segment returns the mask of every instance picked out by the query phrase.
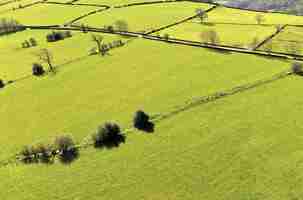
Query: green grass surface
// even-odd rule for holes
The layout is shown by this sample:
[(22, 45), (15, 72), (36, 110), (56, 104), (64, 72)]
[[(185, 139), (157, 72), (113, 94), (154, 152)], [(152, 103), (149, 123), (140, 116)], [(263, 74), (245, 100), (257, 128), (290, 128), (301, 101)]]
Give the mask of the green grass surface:
[(3, 18), (12, 18), (18, 20), (21, 24), (26, 25), (61, 25), (68, 22), (81, 15), (83, 15), (89, 12), (97, 9), (97, 8), (86, 6), (72, 6), (66, 5), (44, 4), (38, 4), (33, 6), (22, 9), (15, 10), (14, 12), (10, 12), (6, 13), (0, 15)]
[[(0, 58), (4, 64), (1, 67), (0, 73), (2, 78), (6, 80), (13, 80), (32, 74), (32, 64), (41, 62), (36, 54), (42, 49), (45, 48), (49, 49), (53, 56), (53, 64), (59, 66), (77, 59), (79, 58), (86, 57), (88, 54), (90, 49), (97, 45), (91, 41), (91, 34), (84, 34), (80, 32), (72, 32), (73, 36), (72, 38), (68, 38), (57, 42), (50, 43), (46, 42), (46, 35), (52, 31), (29, 30), (13, 34), (8, 36), (0, 37)], [(36, 39), (38, 43), (38, 46), (30, 48), (22, 49), (21, 45), (25, 40), (29, 40), (31, 37)], [(113, 40), (121, 39), (117, 36), (109, 35), (104, 35), (104, 42), (107, 43)]]
[(123, 20), (127, 22), (129, 26), (129, 31), (147, 31), (165, 26), (191, 16), (195, 15), (195, 10), (198, 8), (210, 8), (211, 6), (207, 4), (186, 2), (180, 2), (176, 3), (168, 3), (149, 5), (137, 6), (110, 10), (93, 15), (92, 15), (78, 22), (83, 23), (95, 27), (101, 27), (110, 25), (114, 25), (117, 20)]
[(223, 7), (219, 7), (213, 11), (208, 14), (208, 22), (219, 23), (225, 22), (226, 23), (230, 23), (257, 24), (256, 19), (256, 15), (261, 14), (264, 18), (264, 22), (263, 20), (262, 24), (303, 24), (303, 18), (299, 16), (288, 15), (284, 14), (261, 13), (236, 9), (227, 8)]
[(286, 27), (286, 29), (284, 30), (269, 42), (260, 48), (261, 49), (265, 49), (269, 47), (267, 46), (271, 46), (273, 51), (275, 51), (287, 53), (293, 53), (301, 55), (303, 54), (302, 50), (303, 48), (303, 41), (302, 36), (303, 38), (303, 31), (302, 33), (303, 28), (299, 27)]
[[(193, 200), (198, 199), (250, 200), (254, 199), (279, 200), (296, 200), (302, 197), (302, 176), (303, 140), (301, 133), (303, 128), (301, 114), (303, 109), (301, 88), (303, 77), (290, 76), (253, 89), (187, 110), (157, 123), (153, 135), (135, 131), (127, 134), (126, 143), (115, 149), (101, 151), (91, 148), (81, 150), (79, 159), (66, 167), (56, 162), (52, 165), (33, 165), (13, 164), (0, 168), (0, 199), (9, 200), (71, 199), (75, 200), (94, 199), (154, 199)], [(152, 116), (173, 110), (196, 98), (266, 78), (289, 68), (292, 62), (245, 54), (223, 52), (141, 39), (122, 38), (128, 42), (124, 47), (111, 50), (107, 56), (86, 56), (89, 49), (95, 46), (90, 34), (74, 33), (74, 37), (53, 43), (46, 43), (45, 36), (49, 31), (28, 30), (18, 33), (0, 37), (0, 78), (6, 81), (30, 74), (32, 63), (37, 61), (35, 54), (40, 48), (48, 48), (53, 54), (58, 73), (38, 78), (32, 76), (9, 85), (0, 90), (0, 145), (0, 162), (19, 152), (23, 145), (41, 143), (51, 143), (57, 135), (70, 134), (80, 144), (101, 124), (107, 121), (116, 121), (123, 129), (131, 126), (134, 112), (141, 108)], [(275, 28), (269, 26), (233, 25), (228, 23), (254, 24), (256, 13), (222, 8), (209, 13), (209, 22), (224, 23), (213, 26), (200, 25), (194, 20), (166, 30), (159, 34), (169, 33), (173, 37), (199, 41), (199, 33), (213, 28), (218, 32), (221, 42), (230, 45), (248, 45), (256, 36), (260, 40), (271, 34)], [(80, 21), (92, 26), (112, 25), (116, 20), (122, 19), (128, 22), (131, 31), (144, 31), (164, 26), (195, 14), (195, 8), (210, 8), (207, 4), (181, 2), (110, 10), (90, 16)], [(14, 18), (25, 24), (38, 24), (43, 25), (62, 24), (89, 11), (93, 8), (42, 4), (2, 15)], [(266, 14), (266, 24), (303, 23), (303, 18), (277, 14)], [(274, 39), (301, 42), (301, 29), (288, 28)], [(32, 37), (38, 41), (38, 48), (20, 49), (21, 42)], [(113, 35), (103, 34), (106, 43), (120, 38)], [(116, 0), (108, 3), (119, 4), (124, 2)]]
[[(20, 1), (16, 1), (5, 5), (0, 6), (0, 17), (1, 19), (1, 14), (4, 12), (9, 12), (7, 11), (14, 12), (13, 10), (19, 8), (21, 8), (29, 4), (31, 4), (35, 2), (37, 2), (40, 0), (24, 0)], [(1, 1), (0, 3), (2, 3)]]
[(201, 34), (211, 30), (216, 31), (219, 38), (220, 42), (219, 44), (236, 46), (245, 47), (250, 47), (255, 38), (259, 40), (257, 41), (262, 41), (267, 37), (275, 32), (275, 27), (263, 27), (251, 25), (239, 25), (217, 24), (210, 24), (206, 23), (202, 24), (197, 21), (192, 21), (161, 31), (160, 35), (168, 34), (172, 37), (175, 38), (188, 40), (202, 42), (207, 42), (207, 38), (201, 36)]
[(302, 194), (302, 150), (303, 140), (300, 134), (302, 130), (302, 120), (299, 116), (303, 108), (300, 102), (302, 95), (296, 91), (301, 89), (302, 78), (290, 77), (243, 93), (193, 109), (157, 124), (157, 132), (153, 135), (146, 135), (134, 132), (127, 139), (127, 143), (118, 149), (110, 151), (96, 151), (91, 149), (82, 152), (80, 159), (70, 166), (55, 165), (51, 166), (38, 165), (30, 166), (12, 166), (0, 169), (0, 176), (7, 177), (1, 181), (0, 188), (2, 192), (0, 197), (12, 199), (101, 199), (227, 199), (252, 199), (257, 198), (279, 200), (299, 198)]
[[(246, 55), (234, 54), (227, 55), (195, 48), (162, 44), (154, 42), (135, 40), (123, 48), (114, 50), (109, 57), (90, 57), (60, 68), (58, 75), (40, 79), (34, 78), (18, 82), (14, 85), (6, 87), (0, 94), (1, 102), (5, 102), (0, 109), (2, 123), (2, 129), (6, 134), (0, 136), (0, 141), (8, 145), (0, 150), (0, 157), (6, 157), (9, 153), (16, 152), (23, 145), (44, 140), (49, 141), (56, 135), (65, 132), (74, 134), (78, 140), (88, 135), (99, 124), (107, 120), (118, 120), (124, 127), (129, 125), (133, 114), (137, 109), (145, 109), (152, 112), (163, 112), (192, 98), (232, 87), (263, 78), (287, 68), (289, 64)], [(253, 63), (253, 67), (247, 67), (246, 62)], [(18, 139), (19, 132), (22, 131), (22, 138)], [(18, 126), (11, 126), (11, 123), (18, 124)], [(11, 142), (11, 138), (17, 139)], [(185, 57), (183, 52), (187, 52)], [(22, 99), (22, 104), (18, 102)], [(16, 112), (21, 114), (16, 116)]]

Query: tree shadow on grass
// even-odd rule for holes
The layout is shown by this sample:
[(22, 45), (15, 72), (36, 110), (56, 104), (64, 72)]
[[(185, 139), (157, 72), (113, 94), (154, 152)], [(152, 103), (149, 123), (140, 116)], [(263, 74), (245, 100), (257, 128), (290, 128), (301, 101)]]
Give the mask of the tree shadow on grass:
[(113, 136), (103, 141), (95, 141), (94, 146), (95, 148), (102, 149), (110, 149), (117, 148), (121, 145), (119, 144), (125, 143), (126, 139), (126, 136), (123, 134), (116, 134), (118, 135), (113, 135)]

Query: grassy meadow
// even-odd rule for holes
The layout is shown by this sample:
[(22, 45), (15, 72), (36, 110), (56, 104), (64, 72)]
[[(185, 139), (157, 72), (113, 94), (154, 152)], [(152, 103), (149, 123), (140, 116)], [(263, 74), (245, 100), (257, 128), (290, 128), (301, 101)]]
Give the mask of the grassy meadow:
[(191, 16), (195, 15), (195, 10), (199, 8), (207, 9), (213, 7), (210, 5), (201, 3), (181, 2), (176, 3), (167, 3), (148, 5), (137, 6), (125, 8), (114, 9), (99, 13), (95, 15), (90, 16), (78, 22), (91, 26), (96, 27), (102, 27), (106, 26), (113, 25), (116, 21), (121, 20), (127, 21), (129, 27), (127, 28), (131, 31), (142, 32), (146, 32), (160, 27), (165, 26)]
[(274, 51), (286, 53), (292, 53), (300, 55), (303, 55), (302, 49), (303, 45), (303, 39), (302, 41), (303, 31), (302, 33), (303, 28), (302, 27), (298, 27), (288, 26), (279, 34), (271, 40), (271, 41), (260, 48), (261, 50), (264, 49), (270, 48)]
[(221, 7), (218, 7), (213, 11), (208, 14), (208, 18), (207, 22), (216, 23), (226, 23), (247, 24), (257, 24), (256, 17), (256, 15), (260, 15), (264, 17), (263, 18), (262, 24), (291, 24), (302, 25), (303, 23), (303, 18), (299, 16), (289, 15), (285, 14), (271, 13), (259, 13), (251, 11)]
[(1, 18), (11, 18), (15, 19), (24, 25), (61, 25), (70, 21), (71, 21), (77, 17), (98, 9), (93, 7), (87, 6), (70, 6), (66, 5), (46, 4), (40, 3), (23, 9), (19, 9), (11, 12), (7, 12), (0, 15)]
[[(191, 108), (156, 123), (154, 133), (147, 134), (136, 130), (127, 133), (126, 142), (117, 148), (99, 150), (91, 146), (80, 151), (80, 157), (68, 166), (57, 161), (53, 164), (31, 164), (13, 163), (6, 166), (0, 165), (0, 200), (11, 200), (69, 199), (78, 200), (93, 199), (174, 200), (218, 199), (231, 200), (298, 200), (302, 197), (302, 180), (303, 138), (300, 134), (303, 129), (301, 93), (302, 77), (292, 75), (228, 97)], [(0, 79), (17, 81), (0, 89), (0, 161), (4, 161), (18, 153), (24, 145), (52, 142), (58, 136), (69, 133), (78, 144), (83, 143), (103, 122), (115, 121), (125, 130), (131, 127), (135, 111), (142, 109), (152, 117), (174, 110), (197, 98), (267, 78), (289, 69), (293, 61), (225, 51), (221, 51), (149, 40), (142, 38), (128, 38), (110, 34), (97, 34), (103, 37), (103, 44), (122, 39), (126, 45), (110, 50), (105, 56), (97, 55), (88, 56), (88, 51), (97, 45), (92, 41), (92, 33), (72, 32), (73, 37), (52, 43), (46, 42), (46, 36), (52, 30), (27, 30), (0, 37)], [(200, 33), (215, 29), (222, 44), (247, 47), (256, 37), (260, 42), (275, 31), (275, 24), (303, 24), (303, 17), (275, 14), (264, 14), (266, 26), (256, 26), (255, 12), (220, 7), (208, 13), (208, 20), (203, 25), (196, 19), (169, 28), (155, 34), (168, 34), (172, 37), (201, 42)], [(197, 8), (212, 8), (210, 4), (187, 2), (177, 2), (112, 9), (85, 17), (80, 22), (96, 28), (114, 24), (118, 19), (128, 22), (130, 31), (147, 31), (164, 26), (194, 15)], [(0, 16), (16, 19), (25, 25), (45, 25), (62, 24), (95, 9), (94, 7), (48, 4), (39, 4), (34, 6), (6, 13)], [(38, 61), (36, 54), (45, 47), (52, 52), (56, 73), (38, 77), (31, 76), (33, 63)], [(273, 39), (282, 46), (285, 42), (302, 42), (300, 28), (288, 27)], [(74, 3), (86, 3), (116, 5), (137, 1), (80, 0)], [(21, 48), (21, 43), (33, 37), (37, 40), (38, 46), (26, 49)]]
[(207, 38), (201, 35), (205, 32), (214, 31), (217, 33), (219, 40), (219, 44), (243, 47), (250, 47), (256, 38), (259, 41), (265, 40), (264, 39), (275, 32), (275, 27), (271, 26), (262, 27), (253, 25), (239, 25), (217, 24), (213, 24), (205, 23), (201, 24), (196, 20), (185, 23), (181, 25), (166, 29), (160, 32), (160, 35), (168, 34), (174, 38), (194, 41), (199, 42), (207, 42)]

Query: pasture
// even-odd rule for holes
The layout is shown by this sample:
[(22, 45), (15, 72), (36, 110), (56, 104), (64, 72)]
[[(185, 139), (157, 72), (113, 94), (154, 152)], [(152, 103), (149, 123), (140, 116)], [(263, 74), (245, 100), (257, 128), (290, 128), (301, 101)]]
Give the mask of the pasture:
[(127, 28), (131, 31), (142, 32), (146, 32), (171, 24), (188, 17), (195, 15), (195, 10), (199, 8), (207, 9), (213, 7), (210, 5), (201, 3), (181, 2), (177, 2), (173, 3), (161, 3), (157, 4), (136, 6), (116, 9), (110, 10), (87, 17), (78, 22), (94, 27), (101, 27), (113, 25), (114, 26), (116, 21), (123, 20), (127, 22), (129, 27)]
[[(112, 7), (137, 1), (80, 0), (73, 3), (86, 3), (112, 6), (106, 10), (85, 16), (73, 24), (85, 24), (94, 29), (76, 28), (67, 23), (101, 7), (43, 3), (0, 14), (0, 18), (12, 18), (32, 27), (20, 32), (0, 36), (0, 78), (5, 82), (14, 81), (0, 89), (0, 144), (0, 200), (72, 199), (76, 200), (93, 199), (211, 199), (244, 199), (293, 200), (302, 198), (302, 179), (303, 139), (300, 134), (303, 130), (301, 92), (302, 76), (290, 75), (247, 88), (240, 93), (226, 94), (231, 88), (240, 88), (260, 80), (267, 80), (279, 73), (289, 71), (294, 60), (300, 61), (300, 57), (288, 57), (281, 53), (279, 58), (268, 52), (263, 56), (256, 54), (263, 51), (269, 43), (273, 44), (273, 51), (282, 49), (284, 44), (291, 42), (301, 44), (301, 27), (288, 26), (270, 40), (266, 39), (275, 32), (278, 24), (303, 24), (303, 17), (280, 14), (263, 13), (265, 20), (260, 24), (256, 23), (257, 12), (221, 7), (209, 11), (207, 20), (201, 24), (197, 17), (172, 26), (152, 34), (162, 36), (168, 34), (168, 38), (149, 38), (143, 33), (172, 24), (195, 15), (198, 8), (206, 10), (214, 6), (207, 3), (175, 2), (117, 8)], [(2, 164), (18, 153), (24, 145), (37, 144), (50, 144), (58, 136), (69, 133), (78, 145), (85, 144), (97, 127), (107, 121), (117, 122), (126, 134), (126, 141), (117, 148), (107, 149), (96, 149), (91, 146), (81, 149), (79, 158), (68, 165), (63, 165), (57, 160), (52, 164), (24, 164), (15, 159), (7, 165)], [(40, 62), (36, 54), (42, 49), (48, 49), (52, 54), (56, 73), (48, 73), (41, 77), (32, 76), (32, 64)], [(196, 46), (191, 43), (174, 43), (173, 38), (195, 42), (202, 42), (201, 33), (214, 30), (220, 39), (219, 45), (231, 45), (233, 49), (219, 49)], [(155, 131), (149, 134), (133, 129), (133, 115), (138, 110), (145, 110), (155, 122)], [(125, 45), (107, 50), (106, 54), (89, 55), (89, 51), (98, 45), (93, 40), (93, 35), (100, 38), (102, 46), (121, 39)], [(134, 32), (132, 37), (121, 36), (118, 32), (96, 29), (115, 24), (119, 20), (126, 22), (129, 30)], [(55, 42), (47, 42), (46, 35), (59, 30), (71, 30), (72, 37)], [(33, 37), (37, 42), (37, 46), (22, 49), (20, 44)], [(219, 99), (202, 103), (196, 101), (211, 94), (220, 95)], [(250, 45), (257, 38), (259, 42), (265, 41), (257, 51), (250, 49)], [(61, 25), (57, 27), (37, 27), (33, 25)], [(246, 52), (239, 53), (238, 47), (248, 48)], [(168, 113), (173, 113), (166, 118), (160, 118)]]

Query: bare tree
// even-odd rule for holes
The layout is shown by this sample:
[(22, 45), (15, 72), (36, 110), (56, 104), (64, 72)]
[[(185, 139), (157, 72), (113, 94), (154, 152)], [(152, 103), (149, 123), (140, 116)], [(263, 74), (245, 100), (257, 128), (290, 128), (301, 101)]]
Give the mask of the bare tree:
[(197, 17), (200, 19), (201, 25), (208, 17), (207, 13), (202, 9), (198, 8), (200, 9), (196, 9), (196, 11)]
[(202, 42), (204, 42), (214, 44), (218, 44), (220, 42), (219, 37), (216, 31), (214, 30), (208, 30), (210, 31), (202, 32), (201, 35)]
[(259, 24), (260, 24), (265, 21), (265, 19), (263, 15), (259, 14), (257, 14), (255, 18), (258, 25)]
[(115, 22), (115, 26), (117, 30), (122, 31), (128, 31), (128, 23), (126, 21), (122, 20), (119, 20)]
[(40, 61), (47, 63), (49, 67), (49, 71), (51, 72), (55, 72), (55, 67), (54, 69), (52, 62), (53, 64), (53, 56), (51, 52), (47, 49), (42, 49), (35, 55), (37, 55)]
[(98, 35), (96, 35), (92, 34), (92, 41), (96, 43), (98, 50), (99, 53), (103, 52), (102, 51), (102, 43), (104, 38), (102, 36)]

